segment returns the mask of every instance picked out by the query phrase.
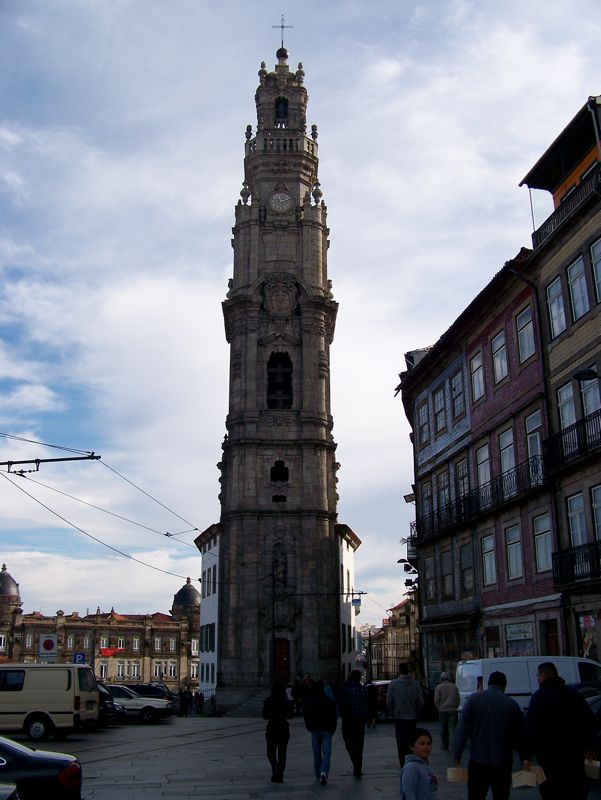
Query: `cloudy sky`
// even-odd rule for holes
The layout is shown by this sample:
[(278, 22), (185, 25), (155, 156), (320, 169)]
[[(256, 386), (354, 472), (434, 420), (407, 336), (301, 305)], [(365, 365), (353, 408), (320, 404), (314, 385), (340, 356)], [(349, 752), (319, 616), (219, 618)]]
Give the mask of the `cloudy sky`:
[[(0, 461), (68, 456), (24, 439), (102, 454), (102, 460), (44, 464), (37, 473), (20, 478), (0, 467), (0, 556), (20, 586), (25, 611), (117, 609), (122, 612), (167, 610), (186, 576), (198, 577), (200, 568), (192, 528), (203, 529), (219, 519), (217, 464), (225, 428), (228, 358), (220, 307), (232, 272), (231, 225), (243, 178), (244, 127), (255, 122), (254, 94), (261, 60), (274, 66), (282, 10), (294, 28), (285, 33), (292, 69), (302, 60), (309, 94), (308, 122), (319, 128), (320, 176), (331, 232), (329, 271), (340, 307), (332, 355), (332, 400), (339, 462), (339, 517), (364, 540), (356, 559), (356, 587), (366, 592), (359, 622), (378, 622), (401, 597), (404, 579), (397, 564), (414, 510), (402, 501), (413, 479), (409, 431), (395, 390), (405, 351), (433, 343), (507, 259), (529, 242), (532, 225), (528, 193), (518, 182), (591, 94), (599, 94), (599, 13), (594, 0), (477, 0), (334, 1), (293, 4), (241, 0), (0, 0), (0, 432), (17, 438), (0, 437)], [(538, 224), (550, 211), (548, 197), (534, 198)]]

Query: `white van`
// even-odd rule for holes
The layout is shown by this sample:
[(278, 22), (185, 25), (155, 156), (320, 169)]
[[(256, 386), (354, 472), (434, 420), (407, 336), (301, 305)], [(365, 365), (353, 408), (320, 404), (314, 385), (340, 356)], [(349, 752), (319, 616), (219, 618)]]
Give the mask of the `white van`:
[(456, 683), (460, 696), (460, 711), (471, 693), (487, 689), (490, 674), (495, 671), (503, 672), (507, 678), (507, 687), (505, 693), (515, 699), (523, 710), (527, 709), (532, 694), (539, 688), (536, 675), (539, 664), (551, 661), (556, 667), (560, 676), (568, 684), (578, 688), (586, 686), (601, 687), (601, 664), (589, 659), (564, 656), (525, 656), (523, 657), (506, 657), (466, 660), (458, 662), (456, 673)]
[(0, 665), (0, 729), (7, 731), (23, 730), (29, 739), (40, 741), (52, 735), (59, 739), (67, 736), (71, 731), (84, 725), (97, 723), (98, 717), (99, 695), (95, 675), (90, 666), (67, 664), (48, 664), (6, 663)]

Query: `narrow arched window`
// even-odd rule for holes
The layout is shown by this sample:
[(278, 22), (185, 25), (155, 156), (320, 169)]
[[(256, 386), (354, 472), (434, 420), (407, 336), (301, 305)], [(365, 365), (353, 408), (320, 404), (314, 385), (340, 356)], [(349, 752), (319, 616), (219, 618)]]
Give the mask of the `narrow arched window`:
[(279, 353), (272, 352), (267, 365), (267, 407), (270, 409), (290, 409), (292, 406), (292, 363), (288, 353)]
[(276, 483), (284, 483), (288, 482), (289, 476), (289, 471), (285, 464), (284, 460), (276, 460), (273, 466), (270, 471), (270, 478), (271, 482)]
[(282, 96), (275, 99), (275, 127), (288, 127), (288, 100)]

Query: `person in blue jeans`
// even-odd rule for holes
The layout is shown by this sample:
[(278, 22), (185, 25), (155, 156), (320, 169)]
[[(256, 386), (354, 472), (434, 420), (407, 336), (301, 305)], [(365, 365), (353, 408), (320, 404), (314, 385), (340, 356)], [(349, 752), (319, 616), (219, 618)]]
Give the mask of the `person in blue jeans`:
[(337, 726), (337, 715), (336, 704), (324, 691), (324, 681), (316, 681), (312, 687), (306, 699), (303, 714), (306, 727), (311, 734), (314, 763), (314, 772), (316, 779), (324, 786), (327, 782), (330, 766), (332, 738)]

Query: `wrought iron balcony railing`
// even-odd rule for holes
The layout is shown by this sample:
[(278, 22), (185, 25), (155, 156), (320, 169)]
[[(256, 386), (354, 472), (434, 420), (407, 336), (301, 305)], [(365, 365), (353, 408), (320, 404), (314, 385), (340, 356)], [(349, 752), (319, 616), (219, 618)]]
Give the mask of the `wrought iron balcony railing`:
[(597, 541), (573, 547), (567, 550), (552, 554), (552, 562), (554, 583), (556, 588), (561, 588), (579, 581), (601, 579), (601, 542)]
[(551, 235), (587, 198), (594, 194), (601, 195), (601, 170), (598, 166), (595, 171), (585, 179), (582, 183), (578, 184), (574, 190), (566, 199), (545, 221), (532, 235), (533, 248), (535, 249)]
[(416, 521), (417, 540), (421, 541), (436, 538), (481, 516), (488, 513), (502, 505), (543, 485), (545, 480), (543, 456), (534, 456), (501, 475), (428, 514), (419, 516)]
[(546, 440), (544, 444), (545, 459), (548, 472), (555, 472), (566, 464), (585, 455), (601, 447), (601, 408)]

